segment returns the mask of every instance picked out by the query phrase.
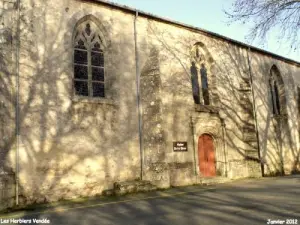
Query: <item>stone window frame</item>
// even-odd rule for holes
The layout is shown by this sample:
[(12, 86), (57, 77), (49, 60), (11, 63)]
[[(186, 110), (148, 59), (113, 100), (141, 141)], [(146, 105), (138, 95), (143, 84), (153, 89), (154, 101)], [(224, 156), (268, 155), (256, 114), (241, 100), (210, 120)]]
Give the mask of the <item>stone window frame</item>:
[(270, 103), (273, 115), (276, 116), (286, 116), (287, 112), (286, 111), (286, 95), (285, 86), (280, 72), (276, 65), (273, 65), (270, 70), (269, 73), (269, 80), (268, 78), (269, 85), (270, 99)]
[[(98, 23), (92, 16), (87, 16), (83, 18), (76, 24), (72, 40), (72, 63), (73, 77), (72, 81), (73, 85), (73, 92), (74, 100), (81, 100), (104, 101), (108, 100), (106, 94), (106, 90), (107, 86), (106, 81), (106, 42), (103, 36), (102, 32)], [(87, 93), (81, 95), (81, 94), (76, 93), (76, 87), (75, 82), (87, 82)], [(87, 68), (87, 77), (81, 78), (76, 77), (75, 66), (81, 66)], [(77, 51), (86, 52), (86, 63), (81, 63), (75, 62), (75, 52)], [(92, 54), (95, 53), (102, 54), (101, 59), (103, 62), (98, 65), (94, 65)], [(103, 90), (103, 94), (98, 94), (96, 97), (93, 87), (94, 84), (102, 84)], [(101, 80), (93, 78), (93, 70), (94, 68), (102, 70), (102, 76)], [(78, 40), (83, 39), (85, 49), (78, 47)], [(93, 47), (98, 42), (96, 41), (100, 42), (99, 51), (94, 51)], [(95, 37), (93, 41), (92, 39)]]
[[(214, 65), (214, 60), (204, 43), (200, 42), (196, 42), (192, 47), (190, 51), (190, 58), (191, 64), (195, 63), (194, 64), (197, 69), (197, 73), (200, 93), (199, 92), (200, 101), (200, 105), (202, 106), (206, 106), (208, 107), (217, 105), (216, 93), (215, 86), (215, 79), (213, 76), (212, 72), (212, 68)], [(205, 70), (207, 87), (206, 90), (208, 99), (205, 103), (203, 92), (203, 89), (201, 73), (202, 66), (204, 66)]]

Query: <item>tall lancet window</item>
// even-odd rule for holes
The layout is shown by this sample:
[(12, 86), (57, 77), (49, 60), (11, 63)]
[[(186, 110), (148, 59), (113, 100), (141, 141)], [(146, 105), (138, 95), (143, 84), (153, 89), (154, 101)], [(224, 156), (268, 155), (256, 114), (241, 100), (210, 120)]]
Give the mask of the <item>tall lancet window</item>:
[(271, 100), (272, 110), (273, 114), (276, 115), (286, 114), (286, 104), (285, 89), (283, 81), (281, 76), (276, 66), (273, 66), (270, 71), (269, 84), (270, 92), (271, 96)]
[(80, 96), (99, 97), (105, 97), (104, 57), (103, 47), (103, 43), (97, 26), (91, 21), (87, 21), (80, 24), (76, 29), (74, 40), (74, 61), (73, 59), (74, 67), (74, 88), (75, 94)]
[(195, 62), (192, 62), (191, 69), (190, 67), (191, 74), (192, 90), (194, 101), (195, 104), (200, 104), (200, 98), (199, 87), (198, 74), (198, 70), (195, 64)]
[(200, 72), (201, 76), (201, 80), (202, 90), (203, 95), (204, 105), (208, 105), (210, 104), (209, 97), (208, 81), (207, 76), (207, 69), (206, 69), (204, 64), (202, 62)]

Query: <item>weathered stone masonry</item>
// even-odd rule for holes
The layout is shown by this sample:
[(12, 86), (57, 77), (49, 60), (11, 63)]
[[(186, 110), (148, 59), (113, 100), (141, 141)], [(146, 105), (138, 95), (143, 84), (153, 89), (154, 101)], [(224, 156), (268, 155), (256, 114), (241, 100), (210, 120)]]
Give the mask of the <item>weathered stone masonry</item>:
[[(215, 170), (215, 178), (257, 177), (262, 175), (287, 174), (300, 171), (299, 158), (300, 152), (299, 119), (299, 63), (206, 31), (144, 13), (99, 0), (51, 0), (22, 0), (20, 7), (20, 59), (16, 62), (17, 41), (17, 4), (2, 1), (0, 18), (1, 22), (0, 65), (1, 78), (0, 129), (0, 209), (15, 205), (15, 184), (18, 188), (19, 204), (27, 204), (100, 194), (105, 190), (113, 188), (115, 182), (127, 181), (140, 179), (141, 169), (136, 82), (136, 67), (135, 50), (137, 46), (139, 59), (142, 120), (143, 178), (160, 187), (178, 186), (199, 183), (205, 179), (199, 155), (204, 150), (199, 147), (199, 137), (206, 135), (211, 136), (210, 151), (215, 157), (209, 166)], [(89, 22), (99, 30), (103, 46), (105, 99), (74, 95), (74, 40), (76, 27)], [(271, 68), (276, 68), (276, 79), (280, 81), (278, 101), (286, 104), (286, 110), (280, 115), (274, 114), (272, 98), (277, 96), (270, 89)], [(193, 64), (199, 81), (200, 104), (194, 104), (190, 69)], [(20, 67), (20, 120), (16, 121), (16, 64)], [(188, 151), (173, 152), (173, 142), (186, 142)], [(20, 143), (16, 146), (15, 123), (20, 125)], [(137, 43), (134, 37), (134, 25), (136, 19)], [(6, 28), (11, 33), (5, 36), (1, 30)], [(17, 149), (20, 156), (16, 162)], [(9, 39), (2, 43), (4, 36)], [(16, 184), (16, 176), (20, 179)]]
[(14, 203), (13, 199), (15, 198), (15, 175), (14, 171), (15, 167), (10, 164), (7, 159), (10, 151), (14, 148), (15, 140), (15, 117), (16, 97), (15, 93), (16, 85), (16, 42), (16, 18), (15, 1), (2, 1), (0, 4), (0, 32), (1, 36), (0, 45), (0, 114), (0, 189), (0, 209), (12, 206)]

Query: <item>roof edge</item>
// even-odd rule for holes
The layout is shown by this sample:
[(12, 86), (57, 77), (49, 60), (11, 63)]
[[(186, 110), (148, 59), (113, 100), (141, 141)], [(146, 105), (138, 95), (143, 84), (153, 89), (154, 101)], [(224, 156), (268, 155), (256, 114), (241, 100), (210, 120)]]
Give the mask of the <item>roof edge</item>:
[(172, 24), (199, 32), (199, 31), (207, 35), (227, 41), (234, 44), (254, 51), (260, 53), (271, 56), (275, 58), (295, 65), (300, 67), (300, 62), (297, 61), (289, 58), (284, 57), (280, 55), (262, 49), (248, 44), (244, 43), (216, 33), (197, 27), (187, 24), (170, 19), (159, 16), (134, 8), (105, 0), (80, 0), (78, 1), (94, 2), (99, 4), (106, 5), (112, 7), (134, 14), (138, 13), (138, 15), (153, 19), (167, 23)]

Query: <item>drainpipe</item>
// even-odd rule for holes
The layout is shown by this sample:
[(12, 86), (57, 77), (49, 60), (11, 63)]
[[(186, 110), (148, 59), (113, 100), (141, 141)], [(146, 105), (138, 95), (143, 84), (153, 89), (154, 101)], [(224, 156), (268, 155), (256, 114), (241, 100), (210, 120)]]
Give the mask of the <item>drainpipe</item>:
[(253, 84), (253, 77), (251, 64), (250, 55), (251, 49), (252, 48), (248, 47), (247, 55), (249, 71), (250, 81), (250, 85), (252, 96), (253, 107), (253, 111), (255, 126), (255, 130), (257, 142), (258, 150), (258, 156), (260, 160), (261, 166), (262, 177), (264, 175), (263, 168), (263, 163), (261, 159), (260, 145), (258, 129), (257, 115), (257, 111), (255, 99)]
[(140, 77), (139, 58), (138, 50), (137, 35), (137, 25), (138, 11), (136, 11), (134, 22), (134, 35), (135, 49), (135, 53), (136, 73), (136, 80), (137, 98), (138, 118), (139, 133), (139, 137), (140, 157), (140, 164), (141, 168), (140, 175), (140, 179), (143, 180), (143, 174), (144, 160), (144, 156), (142, 142), (142, 117), (142, 110), (140, 100)]
[(19, 87), (20, 89), (20, 82), (19, 78), (20, 72), (20, 25), (20, 0), (16, 0), (17, 14), (17, 20), (16, 41), (16, 122), (15, 124), (16, 128), (15, 133), (16, 131), (16, 173), (15, 171), (16, 193), (15, 199), (16, 201), (16, 205), (19, 205), (19, 156), (20, 136), (20, 108), (19, 104), (20, 94)]

